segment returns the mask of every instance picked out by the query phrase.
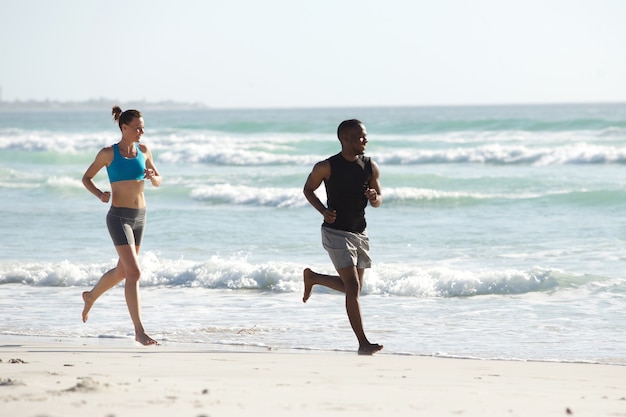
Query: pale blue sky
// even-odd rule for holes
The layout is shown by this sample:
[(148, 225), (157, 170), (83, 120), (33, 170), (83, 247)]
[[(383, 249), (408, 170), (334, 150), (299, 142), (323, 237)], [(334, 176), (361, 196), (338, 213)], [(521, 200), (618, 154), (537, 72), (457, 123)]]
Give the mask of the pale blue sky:
[(213, 107), (292, 107), (422, 105), (626, 101), (626, 0), (319, 0), (306, 2), (295, 0), (135, 0), (18, 0), (0, 4), (0, 82), (3, 100), (81, 100), (104, 97), (123, 101), (142, 100), (170, 100), (200, 102)]

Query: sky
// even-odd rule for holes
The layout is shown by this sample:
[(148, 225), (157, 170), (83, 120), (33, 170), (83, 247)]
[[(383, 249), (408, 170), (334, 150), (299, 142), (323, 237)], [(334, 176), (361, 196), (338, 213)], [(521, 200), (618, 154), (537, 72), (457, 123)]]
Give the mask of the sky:
[(0, 99), (7, 101), (45, 100), (76, 101), (104, 98), (122, 101), (174, 101), (200, 103), (213, 108), (238, 108), (511, 104), (589, 102), (626, 102), (626, 0), (175, 0), (3, 0), (0, 4)]

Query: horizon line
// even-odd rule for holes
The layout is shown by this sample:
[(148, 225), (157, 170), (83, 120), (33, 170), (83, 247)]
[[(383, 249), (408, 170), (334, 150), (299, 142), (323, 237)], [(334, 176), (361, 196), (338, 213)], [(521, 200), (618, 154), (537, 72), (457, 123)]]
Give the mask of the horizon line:
[(374, 105), (370, 104), (362, 105), (294, 105), (290, 106), (284, 105), (256, 107), (252, 106), (211, 106), (202, 102), (178, 101), (173, 99), (159, 100), (148, 100), (144, 99), (134, 100), (116, 100), (105, 98), (95, 98), (82, 100), (32, 99), (25, 100), (17, 99), (10, 101), (3, 100), (0, 96), (0, 109), (6, 109), (7, 106), (16, 105), (23, 108), (30, 107), (39, 107), (47, 109), (57, 109), (61, 106), (81, 107), (97, 105), (98, 108), (106, 102), (106, 106), (140, 104), (144, 107), (157, 107), (166, 108), (170, 106), (181, 109), (182, 108), (201, 110), (262, 110), (317, 109), (368, 108), (379, 108), (444, 107), (504, 107), (529, 106), (606, 105), (613, 105), (626, 104), (626, 100), (571, 101), (551, 101), (541, 102), (537, 101), (519, 102), (468, 103), (446, 104), (386, 104)]

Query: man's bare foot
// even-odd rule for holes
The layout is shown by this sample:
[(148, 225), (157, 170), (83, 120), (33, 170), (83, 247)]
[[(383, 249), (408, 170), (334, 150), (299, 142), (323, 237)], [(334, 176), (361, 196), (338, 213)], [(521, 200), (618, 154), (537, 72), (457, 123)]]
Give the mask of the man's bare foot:
[(304, 303), (310, 298), (312, 290), (313, 284), (311, 281), (313, 272), (310, 268), (306, 268), (303, 272), (304, 290), (304, 294), (302, 299)]
[(150, 337), (144, 333), (136, 333), (136, 338), (135, 340), (145, 346), (154, 345), (158, 345), (158, 342)]
[(84, 308), (82, 312), (82, 318), (83, 322), (87, 322), (88, 318), (88, 314), (90, 310), (93, 305), (94, 301), (91, 296), (91, 293), (88, 291), (86, 291), (82, 293), (82, 297), (84, 302)]
[(358, 354), (361, 355), (372, 355), (383, 349), (383, 345), (375, 344), (367, 344), (359, 347)]

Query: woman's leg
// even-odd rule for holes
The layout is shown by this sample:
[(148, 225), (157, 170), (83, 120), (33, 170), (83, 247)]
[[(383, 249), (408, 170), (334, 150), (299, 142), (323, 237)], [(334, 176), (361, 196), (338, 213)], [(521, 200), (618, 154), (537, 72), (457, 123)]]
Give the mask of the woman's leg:
[(81, 294), (84, 302), (84, 308), (82, 314), (83, 323), (87, 321), (89, 312), (95, 302), (100, 296), (123, 280), (125, 276), (124, 270), (121, 265), (119, 259), (116, 267), (106, 272), (100, 279), (91, 291), (86, 291)]
[(139, 280), (141, 274), (138, 257), (139, 247), (132, 245), (115, 246), (126, 275), (125, 290), (125, 296), (127, 305), (135, 331), (136, 341), (144, 345), (149, 345), (158, 344), (158, 342), (151, 338), (145, 333), (141, 320), (141, 311), (139, 291)]

